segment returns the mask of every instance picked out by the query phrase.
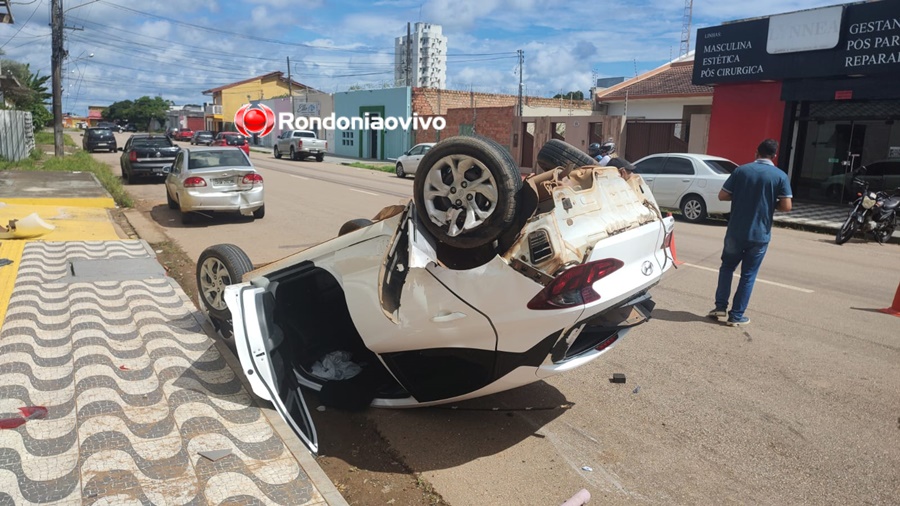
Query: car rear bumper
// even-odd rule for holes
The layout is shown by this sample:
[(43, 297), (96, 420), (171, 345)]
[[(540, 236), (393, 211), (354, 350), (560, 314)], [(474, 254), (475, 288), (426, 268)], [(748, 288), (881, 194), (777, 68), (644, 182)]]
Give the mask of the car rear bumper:
[(164, 160), (166, 161), (155, 162), (140, 162), (131, 164), (131, 173), (136, 175), (159, 176), (163, 177), (166, 175), (163, 171), (163, 167), (170, 166), (174, 163), (174, 160)]
[(235, 211), (243, 213), (250, 213), (260, 208), (264, 203), (264, 193), (263, 186), (249, 190), (216, 192), (204, 191), (187, 191), (178, 196), (182, 211)]

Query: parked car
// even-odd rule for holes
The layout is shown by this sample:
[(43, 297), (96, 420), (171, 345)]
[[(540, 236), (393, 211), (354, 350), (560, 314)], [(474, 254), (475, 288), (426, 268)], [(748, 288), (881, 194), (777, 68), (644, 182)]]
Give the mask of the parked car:
[(705, 220), (708, 215), (724, 215), (730, 213), (731, 207), (730, 202), (718, 200), (718, 194), (730, 174), (738, 165), (727, 159), (708, 155), (684, 153), (662, 153), (647, 156), (634, 163), (635, 168), (634, 172), (640, 174), (653, 191), (654, 196), (661, 207), (680, 210), (683, 217), (690, 222), (699, 222)]
[(110, 128), (92, 127), (86, 129), (83, 134), (82, 145), (83, 149), (91, 153), (99, 149), (106, 150), (114, 153), (117, 149), (117, 141)]
[(246, 154), (249, 156), (249, 144), (244, 136), (237, 132), (221, 132), (216, 135), (212, 145), (217, 146), (232, 146), (240, 148)]
[(190, 141), (193, 137), (194, 133), (193, 130), (184, 128), (186, 129), (181, 129), (176, 133), (174, 135), (174, 140), (181, 141)]
[(435, 143), (422, 143), (414, 146), (398, 158), (395, 167), (397, 177), (404, 178), (408, 175), (415, 175), (422, 157), (433, 147)]
[(121, 127), (117, 124), (113, 122), (99, 122), (97, 125), (98, 128), (106, 128), (112, 131), (113, 132), (122, 132), (122, 127)]
[(327, 148), (327, 141), (318, 139), (315, 132), (306, 130), (285, 130), (276, 140), (273, 149), (273, 154), (275, 158), (280, 158), (285, 154), (289, 155), (291, 160), (303, 160), (309, 157), (314, 156), (317, 162), (322, 162)]
[(236, 245), (224, 244), (208, 247), (198, 259), (196, 274), (203, 310), (234, 348), (255, 394), (268, 400), (314, 453), (318, 449), (317, 435), (300, 388), (316, 391), (323, 405), (351, 408), (425, 406), (465, 400), (521, 386), (587, 364), (607, 352), (633, 328), (647, 320), (654, 305), (648, 292), (672, 264), (670, 244), (674, 221), (660, 214), (651, 192), (640, 177), (622, 178), (614, 167), (557, 168), (522, 181), (519, 168), (502, 146), (485, 138), (452, 137), (435, 145), (422, 159), (411, 202), (383, 209), (373, 220), (357, 219), (346, 223), (335, 238), (254, 270), (250, 259)]
[(124, 126), (123, 131), (126, 132), (137, 132), (137, 129), (135, 125), (133, 124), (128, 124)]
[(135, 134), (130, 137), (123, 148), (123, 152), (120, 158), (120, 166), (124, 182), (128, 184), (135, 182), (138, 177), (153, 177), (161, 179), (166, 176), (163, 168), (172, 164), (180, 148), (173, 143), (170, 139), (164, 136), (148, 134)]
[[(900, 187), (900, 158), (891, 158), (873, 162), (865, 166), (866, 170), (856, 174), (856, 178), (867, 183), (870, 191), (891, 191)], [(831, 176), (823, 181), (822, 185), (826, 198), (836, 201), (854, 199), (860, 188), (852, 184), (852, 173), (838, 174)]]
[(180, 150), (171, 167), (167, 167), (166, 186), (167, 201), (170, 209), (180, 209), (182, 222), (186, 224), (192, 222), (196, 211), (211, 212), (237, 212), (261, 220), (265, 215), (263, 178), (254, 168), (248, 156), (240, 150), (224, 147), (197, 147)]
[(206, 145), (208, 146), (212, 144), (214, 140), (214, 134), (210, 131), (204, 131), (202, 130), (194, 132), (194, 133), (190, 141), (191, 145)]

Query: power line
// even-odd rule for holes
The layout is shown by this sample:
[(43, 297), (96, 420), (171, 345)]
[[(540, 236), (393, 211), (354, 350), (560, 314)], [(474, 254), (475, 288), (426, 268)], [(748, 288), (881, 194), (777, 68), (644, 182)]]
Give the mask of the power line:
[(44, 0), (37, 0), (39, 3), (35, 7), (31, 14), (27, 19), (24, 24), (22, 24), (16, 32), (2, 45), (0, 45), (0, 49), (1, 49), (11, 42), (24, 28), (30, 21), (33, 17), (37, 10), (42, 4)]

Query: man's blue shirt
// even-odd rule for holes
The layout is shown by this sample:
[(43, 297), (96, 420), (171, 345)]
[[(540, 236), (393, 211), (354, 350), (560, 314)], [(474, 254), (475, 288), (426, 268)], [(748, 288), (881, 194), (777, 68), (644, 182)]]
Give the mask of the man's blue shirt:
[(723, 185), (723, 189), (732, 195), (731, 213), (725, 237), (742, 242), (769, 243), (771, 235), (771, 230), (777, 198), (792, 198), (792, 193), (787, 175), (767, 159), (761, 159), (736, 168)]

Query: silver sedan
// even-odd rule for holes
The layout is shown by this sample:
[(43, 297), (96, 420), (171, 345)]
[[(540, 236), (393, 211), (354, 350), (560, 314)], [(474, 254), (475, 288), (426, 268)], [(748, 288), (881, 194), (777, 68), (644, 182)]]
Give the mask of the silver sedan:
[(404, 178), (408, 175), (415, 175), (419, 164), (424, 155), (436, 144), (434, 143), (422, 143), (416, 145), (398, 158), (395, 166), (397, 177)]
[(237, 212), (243, 215), (251, 215), (256, 219), (262, 219), (265, 214), (263, 178), (255, 169), (246, 154), (237, 147), (196, 147), (182, 149), (177, 156), (173, 165), (165, 168), (167, 174), (165, 184), (169, 209), (181, 210), (182, 223), (192, 223), (195, 212)]

